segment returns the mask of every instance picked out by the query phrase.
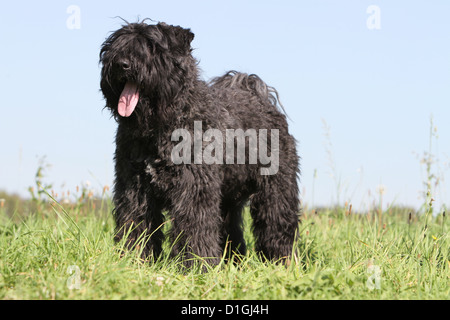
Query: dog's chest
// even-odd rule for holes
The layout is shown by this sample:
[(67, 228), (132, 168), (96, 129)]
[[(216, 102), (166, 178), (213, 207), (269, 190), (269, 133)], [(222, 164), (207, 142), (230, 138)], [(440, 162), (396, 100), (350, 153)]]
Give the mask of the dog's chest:
[(159, 159), (155, 159), (149, 158), (144, 160), (144, 170), (145, 174), (149, 176), (151, 178), (156, 179), (157, 177), (157, 173), (156, 166), (162, 161)]
[(129, 160), (132, 165), (139, 174), (143, 174), (152, 178), (156, 178), (157, 174), (156, 168), (160, 165), (161, 161), (160, 157), (158, 155), (157, 148), (152, 147), (153, 143), (144, 143), (141, 141), (136, 141), (129, 146), (129, 152), (128, 154)]
[(121, 145), (126, 156), (128, 164), (132, 167), (134, 174), (138, 176), (141, 181), (149, 187), (158, 190), (163, 193), (173, 186), (174, 181), (174, 167), (170, 157), (170, 144), (155, 137), (146, 137), (146, 139), (135, 139), (129, 140)]

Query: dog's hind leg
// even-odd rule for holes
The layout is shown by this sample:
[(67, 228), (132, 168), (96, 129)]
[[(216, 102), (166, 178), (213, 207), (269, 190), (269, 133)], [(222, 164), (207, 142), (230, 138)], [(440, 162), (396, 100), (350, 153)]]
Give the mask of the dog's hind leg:
[(227, 250), (226, 257), (236, 254), (245, 255), (246, 253), (246, 245), (243, 234), (243, 223), (242, 219), (243, 203), (236, 203), (233, 201), (229, 201), (223, 200), (221, 206), (222, 216), (224, 221), (222, 241), (222, 248)]
[(263, 176), (259, 180), (257, 193), (252, 196), (250, 210), (253, 220), (253, 228), (256, 244), (256, 251), (260, 253), (269, 260), (290, 259), (298, 230), (299, 197), (295, 173), (290, 180), (281, 175)]

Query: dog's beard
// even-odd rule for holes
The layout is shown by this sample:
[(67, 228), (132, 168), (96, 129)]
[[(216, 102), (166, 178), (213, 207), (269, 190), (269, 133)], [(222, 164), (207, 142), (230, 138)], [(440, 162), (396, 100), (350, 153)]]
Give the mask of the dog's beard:
[(138, 86), (135, 82), (128, 81), (125, 85), (119, 98), (118, 107), (118, 112), (120, 116), (125, 117), (129, 117), (133, 112), (139, 100), (139, 93)]

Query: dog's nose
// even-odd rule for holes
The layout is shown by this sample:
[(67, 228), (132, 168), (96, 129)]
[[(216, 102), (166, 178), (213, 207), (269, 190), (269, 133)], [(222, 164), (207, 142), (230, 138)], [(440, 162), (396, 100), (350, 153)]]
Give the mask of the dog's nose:
[(128, 60), (124, 59), (123, 59), (118, 62), (118, 63), (120, 67), (124, 70), (129, 70), (131, 67), (130, 62)]

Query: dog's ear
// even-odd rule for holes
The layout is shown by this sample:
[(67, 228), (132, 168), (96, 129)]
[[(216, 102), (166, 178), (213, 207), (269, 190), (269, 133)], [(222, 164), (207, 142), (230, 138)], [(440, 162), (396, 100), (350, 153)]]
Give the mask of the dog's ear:
[(194, 38), (194, 33), (192, 33), (190, 29), (185, 29), (179, 26), (174, 26), (168, 25), (164, 23), (158, 23), (158, 26), (162, 32), (166, 35), (169, 40), (169, 47), (172, 52), (182, 54), (186, 54), (190, 52), (191, 48), (191, 43)]

